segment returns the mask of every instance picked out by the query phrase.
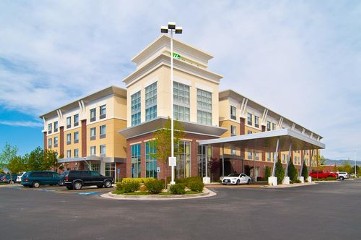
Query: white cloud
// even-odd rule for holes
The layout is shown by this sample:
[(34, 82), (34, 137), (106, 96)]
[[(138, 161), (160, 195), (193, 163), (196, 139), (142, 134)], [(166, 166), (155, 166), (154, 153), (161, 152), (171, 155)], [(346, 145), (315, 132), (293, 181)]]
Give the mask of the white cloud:
[(4, 121), (0, 120), (0, 125), (6, 125), (11, 126), (15, 127), (13, 126), (26, 127), (42, 127), (43, 125), (44, 124), (40, 122), (24, 121)]
[(215, 58), (210, 61), (210, 70), (224, 75), (220, 89), (229, 87), (322, 135), (328, 148), (325, 152), (326, 157), (341, 155), (361, 145), (358, 139), (361, 131), (357, 125), (361, 120), (361, 80), (361, 34), (359, 30), (361, 26), (361, 4), (356, 2), (330, 1), (305, 2), (299, 1), (209, 1), (166, 2), (162, 1), (69, 1), (50, 1), (39, 4), (35, 1), (20, 2), (0, 2), (0, 9), (5, 9), (0, 18), (0, 103), (6, 108), (14, 109), (37, 116), (70, 101), (111, 85), (123, 86), (122, 79), (135, 69), (130, 59), (159, 35), (159, 26), (173, 20), (184, 27), (184, 33), (177, 38), (213, 54)]

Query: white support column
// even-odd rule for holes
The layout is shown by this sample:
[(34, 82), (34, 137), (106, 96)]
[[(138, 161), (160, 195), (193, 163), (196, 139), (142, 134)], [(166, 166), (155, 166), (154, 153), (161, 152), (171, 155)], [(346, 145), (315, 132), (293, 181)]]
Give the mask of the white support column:
[(289, 161), (292, 161), (291, 157), (292, 145), (292, 141), (289, 147), (287, 162), (286, 161), (285, 176), (283, 180), (282, 179), (282, 184), (288, 185), (289, 183), (290, 185), (290, 177), (288, 175), (288, 171)]
[(275, 177), (275, 171), (276, 163), (278, 160), (279, 141), (279, 137), (277, 140), (276, 146), (276, 150), (274, 154), (274, 162), (272, 172), (272, 176), (268, 178), (268, 184), (271, 186), (277, 186), (277, 177)]
[(305, 150), (301, 150), (301, 156), (302, 154), (301, 161), (301, 165), (299, 173), (298, 180), (302, 183), (304, 183), (304, 176), (302, 176), (303, 166), (304, 162)]
[(205, 152), (206, 150), (205, 157), (205, 175), (207, 176), (203, 177), (203, 183), (205, 184), (209, 184), (210, 182), (210, 178), (208, 176), (208, 146), (205, 146)]
[(224, 145), (222, 145), (222, 177), (224, 177)]

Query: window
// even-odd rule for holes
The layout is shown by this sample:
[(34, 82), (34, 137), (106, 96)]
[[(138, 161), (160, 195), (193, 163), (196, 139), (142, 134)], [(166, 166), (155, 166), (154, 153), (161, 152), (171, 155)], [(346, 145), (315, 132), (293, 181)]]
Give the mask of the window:
[(145, 107), (146, 121), (149, 121), (155, 119), (157, 116), (157, 82), (154, 83), (150, 85), (145, 88)]
[(252, 159), (252, 152), (248, 152), (248, 159)]
[(106, 118), (106, 105), (102, 105), (101, 107), (100, 105), (100, 119), (102, 119)]
[(68, 133), (66, 137), (67, 141), (67, 145), (71, 144), (71, 133)]
[(48, 140), (48, 148), (52, 148), (52, 139), (50, 137)]
[(247, 124), (251, 126), (253, 125), (252, 120), (253, 117), (251, 113), (247, 113)]
[(257, 116), (255, 116), (255, 127), (258, 128), (259, 128), (259, 117)]
[(96, 155), (96, 147), (95, 146), (91, 146), (90, 149), (90, 154), (91, 156)]
[(132, 178), (137, 178), (141, 177), (141, 145), (139, 144), (135, 144), (131, 146), (131, 164)]
[(248, 130), (247, 133), (248, 134), (252, 134), (252, 131)]
[(272, 130), (276, 130), (276, 124), (274, 123), (272, 123)]
[(66, 154), (67, 158), (71, 158), (71, 150), (67, 150), (67, 156)]
[(138, 92), (131, 95), (131, 126), (135, 126), (140, 124), (141, 122), (141, 93), (139, 90)]
[(230, 113), (231, 119), (236, 120), (236, 107), (232, 106), (230, 106)]
[(178, 150), (177, 151), (179, 154), (176, 159), (177, 159), (176, 166), (176, 177), (177, 179), (190, 177), (191, 175), (191, 143), (188, 141), (181, 141), (176, 146)]
[(202, 124), (208, 125), (212, 125), (212, 93), (204, 90), (198, 89), (197, 90), (197, 123)]
[(236, 150), (234, 146), (232, 146), (231, 149), (231, 155), (236, 155)]
[(231, 125), (231, 136), (235, 136), (236, 134), (236, 126)]
[(54, 147), (58, 147), (58, 137), (56, 137), (58, 136), (54, 137)]
[(100, 145), (100, 154), (101, 156), (105, 156), (106, 154), (106, 145)]
[(175, 82), (173, 84), (173, 110), (174, 108), (173, 115), (174, 119), (176, 120), (189, 122), (190, 120), (190, 87), (187, 85), (181, 83)]
[(74, 126), (78, 126), (79, 124), (79, 114), (75, 114), (73, 118), (74, 122)]
[(90, 109), (90, 122), (94, 122), (96, 119), (96, 108), (92, 108), (94, 109)]
[(100, 137), (101, 139), (106, 137), (106, 125), (102, 125), (101, 127), (100, 125)]
[(67, 128), (71, 128), (71, 116), (66, 118), (66, 122)]
[(155, 142), (153, 141), (149, 141), (145, 143), (145, 145), (146, 167), (146, 177), (149, 178), (147, 177), (157, 178), (157, 161), (154, 155), (156, 152)]
[(94, 127), (92, 128), (90, 128), (90, 140), (95, 140), (96, 138), (96, 128)]
[(267, 121), (267, 131), (271, 131), (271, 122)]
[(77, 131), (78, 132), (74, 132), (74, 143), (78, 143), (79, 141), (79, 132)]
[(52, 123), (49, 123), (48, 126), (48, 134), (51, 134), (52, 132)]
[(271, 153), (269, 151), (267, 154), (267, 161), (271, 161)]
[(259, 153), (255, 153), (255, 160), (259, 160)]
[(79, 157), (79, 149), (74, 149), (74, 157), (77, 157), (75, 158)]
[(54, 132), (58, 132), (58, 121), (55, 121), (54, 124)]

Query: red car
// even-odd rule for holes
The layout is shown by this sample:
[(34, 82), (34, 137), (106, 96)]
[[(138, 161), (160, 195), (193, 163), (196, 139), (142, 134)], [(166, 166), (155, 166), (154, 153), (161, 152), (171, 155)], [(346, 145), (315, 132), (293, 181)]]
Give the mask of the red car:
[(332, 178), (337, 179), (337, 174), (332, 172), (315, 171), (313, 171), (308, 175), (315, 179), (321, 179)]

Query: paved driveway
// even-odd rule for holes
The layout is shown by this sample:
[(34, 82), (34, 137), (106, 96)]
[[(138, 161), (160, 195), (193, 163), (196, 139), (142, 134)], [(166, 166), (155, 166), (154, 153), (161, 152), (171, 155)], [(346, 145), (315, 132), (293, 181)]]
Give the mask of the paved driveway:
[(97, 194), (91, 195), (80, 195), (74, 191), (68, 194), (58, 191), (38, 190), (6, 187), (0, 188), (0, 239), (162, 239), (269, 239), (274, 240), (287, 239), (359, 239), (361, 235), (361, 211), (359, 206), (361, 197), (361, 181), (342, 181), (344, 182), (324, 183), (304, 187), (280, 189), (219, 187), (212, 189), (217, 192), (217, 196), (210, 198), (187, 200), (161, 201), (118, 201), (100, 198)]

